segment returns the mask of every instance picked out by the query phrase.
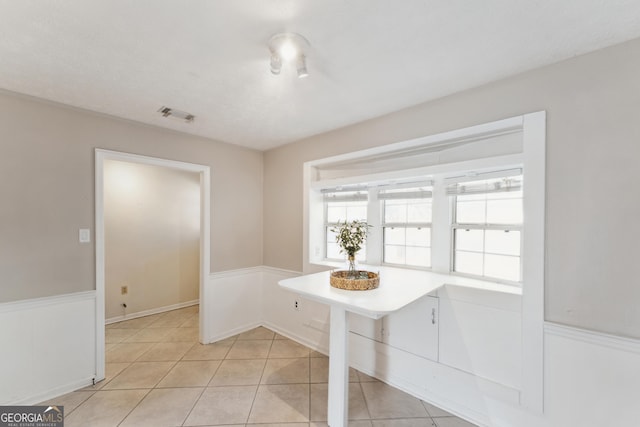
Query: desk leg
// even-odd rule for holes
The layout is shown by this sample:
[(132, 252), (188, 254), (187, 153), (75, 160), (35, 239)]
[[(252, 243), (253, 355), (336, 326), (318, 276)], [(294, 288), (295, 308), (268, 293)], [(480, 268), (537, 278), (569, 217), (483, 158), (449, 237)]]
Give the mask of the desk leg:
[(338, 307), (332, 305), (330, 309), (330, 340), (328, 398), (328, 425), (331, 427), (346, 427), (348, 418), (348, 401), (349, 357), (349, 344), (348, 315), (345, 309)]

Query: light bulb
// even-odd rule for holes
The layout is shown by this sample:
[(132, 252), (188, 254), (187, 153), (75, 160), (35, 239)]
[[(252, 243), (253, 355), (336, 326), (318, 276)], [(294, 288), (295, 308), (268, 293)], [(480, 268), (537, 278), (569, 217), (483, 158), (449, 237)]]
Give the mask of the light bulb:
[(270, 65), (271, 73), (275, 75), (276, 75), (280, 74), (282, 66), (282, 62), (280, 58), (276, 53), (272, 53), (270, 61)]
[(279, 52), (281, 57), (283, 61), (287, 61), (287, 62), (292, 60), (296, 57), (298, 53), (298, 49), (294, 43), (290, 40), (285, 40), (280, 47)]
[(306, 60), (304, 55), (299, 55), (297, 63), (297, 74), (298, 78), (304, 78), (308, 77), (309, 74), (306, 65)]

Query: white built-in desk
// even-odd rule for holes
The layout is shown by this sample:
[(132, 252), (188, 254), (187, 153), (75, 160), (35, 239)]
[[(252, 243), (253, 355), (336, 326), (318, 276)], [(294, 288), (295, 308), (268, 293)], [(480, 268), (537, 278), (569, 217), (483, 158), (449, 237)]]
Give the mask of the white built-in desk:
[(330, 306), (330, 348), (328, 396), (328, 426), (333, 427), (343, 427), (347, 425), (348, 409), (348, 373), (349, 369), (348, 350), (348, 333), (349, 329), (347, 312), (351, 312), (374, 319), (378, 319), (400, 309), (447, 284), (455, 284), (459, 281), (468, 282), (473, 281), (448, 275), (415, 270), (385, 267), (369, 267), (361, 266), (360, 268), (380, 273), (380, 284), (377, 289), (365, 291), (350, 291), (333, 288), (329, 283), (329, 271), (279, 281), (279, 285), (283, 288), (296, 293), (304, 297)]

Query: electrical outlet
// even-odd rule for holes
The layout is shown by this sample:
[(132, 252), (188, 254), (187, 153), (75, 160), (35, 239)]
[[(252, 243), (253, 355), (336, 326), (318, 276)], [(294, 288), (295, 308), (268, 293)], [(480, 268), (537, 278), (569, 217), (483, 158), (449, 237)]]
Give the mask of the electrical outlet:
[(295, 299), (297, 300), (294, 300), (294, 310), (299, 311), (300, 309), (300, 304), (299, 300)]
[(128, 293), (128, 286), (121, 286), (121, 295), (127, 295)]

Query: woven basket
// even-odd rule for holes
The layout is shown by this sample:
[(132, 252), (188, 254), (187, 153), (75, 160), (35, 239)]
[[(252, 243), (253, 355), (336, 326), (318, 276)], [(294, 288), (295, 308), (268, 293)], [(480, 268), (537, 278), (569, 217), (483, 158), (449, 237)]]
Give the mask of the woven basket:
[(333, 271), (330, 276), (330, 285), (333, 287), (346, 290), (369, 290), (377, 288), (379, 285), (379, 275), (376, 273), (360, 270), (355, 273), (360, 277), (364, 276), (368, 278), (348, 278), (349, 272), (344, 270)]

